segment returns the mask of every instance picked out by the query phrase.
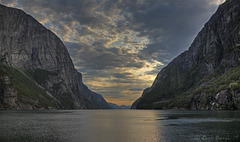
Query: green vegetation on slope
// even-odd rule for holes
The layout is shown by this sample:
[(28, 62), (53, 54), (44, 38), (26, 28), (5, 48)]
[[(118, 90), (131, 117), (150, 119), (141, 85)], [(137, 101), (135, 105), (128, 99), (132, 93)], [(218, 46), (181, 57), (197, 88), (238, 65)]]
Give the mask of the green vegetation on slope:
[(205, 85), (199, 88), (198, 88), (191, 93), (193, 93), (204, 92), (208, 94), (212, 94), (220, 92), (221, 90), (225, 90), (229, 89), (231, 83), (236, 89), (236, 86), (239, 86), (240, 80), (240, 67), (235, 67), (231, 69), (222, 74), (219, 73), (219, 71), (215, 71), (215, 72), (209, 75), (203, 79), (196, 85), (195, 84), (195, 88), (199, 86), (204, 83), (206, 83)]
[[(47, 94), (46, 90), (36, 84), (34, 79), (31, 77), (30, 77), (24, 72), (27, 72), (20, 69), (7, 66), (0, 64), (0, 77), (7, 76), (8, 76), (10, 80), (10, 84), (7, 86), (1, 83), (0, 90), (6, 89), (6, 87), (12, 87), (16, 89), (18, 93), (17, 96), (17, 104), (22, 104), (28, 106), (33, 106), (37, 109), (42, 108), (50, 108), (48, 107), (56, 108), (58, 107), (55, 102), (55, 101), (52, 97)], [(41, 81), (46, 78), (40, 78)]]
[(198, 73), (200, 69), (200, 63), (199, 65), (187, 70), (185, 68), (185, 71), (183, 67), (181, 64), (175, 63), (170, 63), (165, 69), (163, 75), (161, 75), (166, 77), (162, 78), (160, 84), (158, 84), (149, 92), (142, 98), (137, 106), (139, 108), (150, 109), (167, 107), (165, 106), (175, 97), (181, 95), (194, 85), (194, 81), (195, 82), (201, 77), (197, 75), (197, 71)]
[[(222, 74), (218, 71), (218, 70), (211, 74), (207, 76), (200, 81), (189, 90), (176, 97), (168, 103), (166, 104), (157, 103), (152, 105), (151, 107), (154, 108), (160, 108), (164, 107), (168, 108), (172, 108), (176, 107), (181, 108), (185, 108), (189, 109), (190, 107), (191, 102), (194, 98), (192, 97), (196, 96), (195, 97), (201, 94), (207, 94), (202, 98), (200, 100), (200, 105), (205, 106), (209, 106), (210, 108), (211, 102), (213, 102), (214, 101), (216, 94), (223, 90), (227, 90), (229, 92), (228, 94), (228, 98), (232, 98), (232, 91), (240, 90), (240, 67), (235, 67), (231, 69)], [(230, 109), (235, 108), (240, 109), (240, 105), (238, 105), (240, 102), (237, 101), (233, 102), (233, 100), (229, 99), (230, 100), (227, 104), (224, 109)]]
[[(61, 105), (61, 109), (65, 109), (74, 108), (73, 101), (69, 95), (65, 93), (59, 91), (62, 87), (61, 85), (65, 83), (62, 82), (53, 84), (50, 90), (47, 90), (52, 93), (55, 98), (59, 101)], [(32, 70), (28, 70), (24, 72), (39, 84), (43, 86), (44, 86), (49, 79), (50, 78), (54, 76), (56, 76), (60, 73), (57, 71), (49, 71), (41, 69), (36, 69)]]

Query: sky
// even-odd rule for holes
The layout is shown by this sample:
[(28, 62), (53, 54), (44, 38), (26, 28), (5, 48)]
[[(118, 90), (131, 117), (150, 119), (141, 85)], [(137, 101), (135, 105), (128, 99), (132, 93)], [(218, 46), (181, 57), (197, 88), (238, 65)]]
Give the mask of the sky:
[(133, 101), (140, 97), (144, 89), (151, 86), (158, 72), (170, 62), (171, 60), (182, 52), (188, 49), (197, 34), (224, 0), (0, 0), (0, 3), (11, 7), (15, 7), (23, 10), (34, 17), (42, 24), (53, 32), (63, 41), (69, 52), (76, 69), (83, 74), (83, 82), (92, 90), (104, 96), (107, 101), (121, 105), (131, 105)]

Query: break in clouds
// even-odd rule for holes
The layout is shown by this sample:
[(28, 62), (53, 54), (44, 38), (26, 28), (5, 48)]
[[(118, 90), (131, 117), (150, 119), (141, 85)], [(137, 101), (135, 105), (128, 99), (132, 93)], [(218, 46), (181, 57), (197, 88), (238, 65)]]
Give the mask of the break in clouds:
[(180, 53), (187, 50), (197, 33), (202, 28), (204, 24), (216, 10), (217, 6), (223, 2), (223, 0), (30, 0), (0, 0), (0, 3), (5, 5), (19, 8), (31, 15), (48, 28), (60, 37), (68, 49), (77, 70), (83, 73), (83, 79), (86, 85), (93, 90), (103, 95), (108, 101), (120, 104), (129, 104), (141, 95), (142, 90), (151, 85), (158, 72), (175, 57)]

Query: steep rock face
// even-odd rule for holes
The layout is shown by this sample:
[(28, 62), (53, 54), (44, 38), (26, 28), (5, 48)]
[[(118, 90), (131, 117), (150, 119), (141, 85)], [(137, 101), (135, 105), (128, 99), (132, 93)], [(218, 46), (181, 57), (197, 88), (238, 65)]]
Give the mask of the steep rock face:
[[(87, 93), (82, 92), (83, 84), (78, 78), (78, 73), (75, 69), (68, 52), (61, 40), (53, 33), (42, 25), (29, 15), (18, 9), (10, 8), (0, 5), (0, 56), (2, 67), (16, 69), (16, 73), (24, 77), (28, 78), (28, 81), (33, 83), (39, 90), (46, 91), (43, 93), (51, 98), (51, 104), (53, 104), (54, 108), (63, 109), (76, 109), (91, 108), (96, 105), (90, 99), (86, 104)], [(15, 108), (23, 109), (30, 104), (28, 101), (23, 101), (31, 99), (26, 94), (32, 93), (21, 89), (18, 85), (17, 81), (11, 78), (12, 74), (7, 73), (6, 70), (2, 70), (1, 74), (6, 74), (10, 77), (11, 87), (17, 89), (15, 90), (22, 93), (22, 101), (17, 100), (16, 105), (9, 105)], [(49, 108), (46, 104), (43, 107), (36, 102), (36, 104), (32, 103), (34, 108)], [(2, 100), (4, 100), (4, 93), (1, 93)], [(37, 101), (36, 98), (32, 97), (31, 101)], [(9, 87), (1, 89), (6, 92)], [(36, 94), (35, 96), (41, 97), (42, 94)], [(2, 83), (2, 87), (7, 85)], [(15, 93), (6, 93), (10, 95)], [(18, 98), (21, 95), (17, 95)], [(101, 108), (100, 106), (96, 108)], [(1, 102), (4, 104), (8, 104)]]
[(137, 105), (141, 99), (143, 97), (149, 92), (150, 88), (146, 88), (143, 92), (141, 97), (136, 100), (131, 106), (131, 109), (137, 109)]
[(81, 89), (81, 91), (84, 97), (85, 106), (90, 109), (95, 109), (100, 108), (104, 109), (108, 109), (112, 108), (110, 106), (102, 96), (102, 95), (99, 94), (90, 90), (82, 81), (82, 74), (80, 73), (78, 73), (78, 79), (80, 83)]
[[(216, 99), (214, 99), (215, 95), (221, 91), (221, 89), (231, 91), (229, 84), (234, 82), (238, 84), (239, 80), (240, 52), (240, 0), (228, 0), (219, 7), (217, 11), (205, 25), (193, 42), (189, 49), (177, 57), (164, 68), (160, 71), (155, 80), (148, 93), (141, 97), (134, 105), (138, 108), (172, 108), (177, 107), (203, 109), (211, 109), (211, 107), (215, 107), (215, 104), (218, 104)], [(233, 101), (228, 98), (224, 105), (227, 105)], [(239, 100), (234, 100), (235, 104), (233, 105), (237, 105)], [(223, 77), (225, 77), (225, 81), (222, 81)], [(235, 76), (231, 75), (235, 73)], [(230, 79), (229, 76), (232, 76)]]

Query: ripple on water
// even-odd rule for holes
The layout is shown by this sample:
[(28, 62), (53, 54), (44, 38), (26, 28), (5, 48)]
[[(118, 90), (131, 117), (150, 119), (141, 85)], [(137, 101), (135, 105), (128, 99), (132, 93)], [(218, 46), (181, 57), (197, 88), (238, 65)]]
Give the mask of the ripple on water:
[(153, 142), (162, 141), (167, 142), (178, 141), (222, 141), (239, 140), (240, 128), (240, 112), (222, 112), (224, 113), (214, 112), (211, 113), (207, 112), (177, 111), (159, 111), (151, 110), (147, 111), (121, 110), (122, 111), (114, 110), (96, 110), (89, 111), (85, 110), (81, 111), (22, 111), (18, 112), (10, 111), (0, 111), (0, 141), (9, 142), (55, 141), (62, 142), (70, 141), (71, 142), (90, 142), (94, 141), (105, 142)]

